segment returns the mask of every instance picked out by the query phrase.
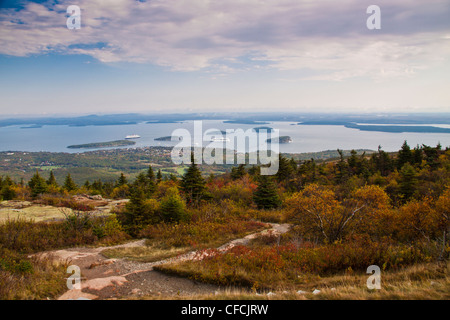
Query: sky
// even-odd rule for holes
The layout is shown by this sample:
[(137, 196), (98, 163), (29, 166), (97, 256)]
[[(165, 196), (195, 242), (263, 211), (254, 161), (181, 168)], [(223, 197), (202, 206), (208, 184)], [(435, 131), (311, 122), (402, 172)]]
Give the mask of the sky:
[[(339, 0), (102, 0), (22, 1), (0, 0), (0, 116), (109, 113), (232, 112), (247, 111), (282, 112), (415, 112), (450, 112), (450, 0)], [(81, 10), (81, 29), (67, 29), (68, 5), (77, 5)], [(374, 12), (367, 13), (367, 8), (375, 3), (381, 10), (381, 29), (369, 29), (366, 22)]]

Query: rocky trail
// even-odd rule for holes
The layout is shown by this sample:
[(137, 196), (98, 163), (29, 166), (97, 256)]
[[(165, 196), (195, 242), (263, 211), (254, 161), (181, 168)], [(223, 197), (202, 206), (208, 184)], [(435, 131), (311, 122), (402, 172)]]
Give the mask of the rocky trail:
[[(79, 267), (81, 272), (81, 289), (74, 289), (66, 291), (58, 300), (77, 299), (104, 299), (137, 298), (143, 296), (161, 296), (165, 297), (188, 296), (200, 294), (212, 294), (228, 289), (213, 285), (201, 283), (188, 279), (167, 275), (153, 270), (153, 266), (169, 263), (176, 263), (191, 260), (200, 260), (206, 257), (204, 252), (193, 251), (170, 258), (150, 263), (143, 263), (120, 258), (110, 259), (105, 257), (102, 252), (108, 249), (128, 248), (145, 246), (145, 240), (139, 240), (116, 246), (93, 248), (73, 248), (39, 253), (42, 257), (47, 256)], [(243, 238), (233, 240), (216, 249), (220, 252), (225, 252), (237, 245), (247, 245), (252, 239), (267, 234), (278, 235), (289, 231), (289, 225), (270, 223), (271, 228), (266, 230), (248, 235)]]

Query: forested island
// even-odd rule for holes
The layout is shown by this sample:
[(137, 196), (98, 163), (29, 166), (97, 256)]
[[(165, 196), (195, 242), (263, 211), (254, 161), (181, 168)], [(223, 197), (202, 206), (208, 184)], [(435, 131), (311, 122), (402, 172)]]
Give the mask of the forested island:
[(85, 149), (104, 148), (115, 147), (130, 146), (136, 144), (136, 142), (127, 140), (117, 140), (115, 141), (104, 142), (88, 143), (89, 144), (71, 145), (66, 148), (73, 149)]
[[(289, 136), (281, 136), (278, 138), (278, 143), (283, 144), (291, 143), (292, 142), (292, 138)], [(274, 139), (270, 138), (265, 141), (269, 143), (271, 143), (273, 140), (277, 140), (276, 138)]]
[(173, 137), (176, 142), (176, 140), (180, 140), (180, 137), (165, 136), (163, 137), (156, 138), (153, 140), (158, 141), (172, 141), (172, 139)]

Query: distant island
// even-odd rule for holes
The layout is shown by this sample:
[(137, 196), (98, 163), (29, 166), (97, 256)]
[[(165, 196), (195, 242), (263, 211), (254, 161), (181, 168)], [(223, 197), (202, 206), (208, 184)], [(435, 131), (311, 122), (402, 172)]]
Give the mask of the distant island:
[(295, 112), (242, 112), (238, 113), (232, 112), (214, 113), (158, 114), (140, 114), (136, 113), (120, 114), (109, 114), (99, 115), (93, 114), (84, 116), (72, 117), (67, 116), (63, 117), (30, 117), (8, 118), (0, 119), (0, 127), (12, 126), (17, 125), (26, 127), (35, 125), (40, 126), (63, 125), (75, 127), (111, 125), (132, 125), (140, 123), (156, 124), (160, 123), (175, 123), (198, 120), (220, 120), (232, 124), (250, 124), (263, 125), (279, 121), (295, 122), (301, 125), (344, 125), (359, 124), (390, 125), (406, 124), (413, 125), (423, 124), (427, 125), (434, 124), (450, 124), (450, 113), (427, 113), (413, 114), (401, 113), (397, 114), (389, 113), (381, 114), (377, 113), (360, 115), (360, 114), (301, 113)]
[(32, 125), (28, 126), (20, 127), (20, 129), (29, 129), (42, 128), (42, 125)]
[[(291, 143), (292, 142), (292, 138), (289, 136), (280, 136), (278, 139), (278, 140), (280, 144), (284, 144)], [(271, 139), (273, 138), (270, 138), (266, 140), (267, 143), (271, 143), (273, 140), (277, 140), (277, 138)]]
[(153, 121), (148, 121), (144, 123), (149, 124), (165, 124), (178, 123), (182, 123), (181, 121), (167, 120), (155, 120)]
[(262, 125), (266, 124), (269, 124), (269, 122), (260, 121), (248, 120), (243, 119), (241, 120), (229, 120), (223, 121), (223, 123), (234, 124), (251, 124), (249, 125), (256, 124)]
[(358, 129), (362, 131), (376, 131), (380, 132), (401, 133), (407, 132), (414, 133), (450, 133), (450, 128), (445, 128), (430, 126), (402, 126), (380, 125), (366, 125), (348, 124), (344, 126), (347, 128)]
[(330, 120), (318, 120), (314, 121), (306, 121), (298, 123), (298, 125), (326, 125), (343, 126), (347, 128), (356, 129), (363, 131), (374, 131), (378, 132), (399, 133), (409, 132), (412, 133), (450, 133), (450, 128), (446, 128), (431, 126), (405, 125), (399, 125), (391, 124), (384, 125), (370, 124), (366, 124), (362, 125), (351, 122), (340, 121)]
[[(173, 136), (165, 136), (163, 137), (156, 138), (153, 140), (158, 141), (172, 141), (172, 137)], [(178, 138), (179, 141), (181, 139), (181, 137), (176, 137), (174, 136), (173, 138), (176, 139)]]
[(71, 145), (66, 148), (73, 149), (85, 149), (104, 148), (115, 147), (130, 146), (136, 144), (136, 142), (128, 140), (117, 140), (115, 141), (104, 142), (88, 143), (89, 144)]

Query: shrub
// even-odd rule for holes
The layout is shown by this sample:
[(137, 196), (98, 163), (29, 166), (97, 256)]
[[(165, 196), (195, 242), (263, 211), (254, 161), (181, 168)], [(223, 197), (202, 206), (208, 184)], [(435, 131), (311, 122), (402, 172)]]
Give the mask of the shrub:
[(159, 211), (162, 219), (167, 222), (174, 222), (185, 221), (189, 218), (185, 203), (180, 196), (177, 188), (173, 188), (169, 190), (167, 195), (163, 198), (161, 202)]

